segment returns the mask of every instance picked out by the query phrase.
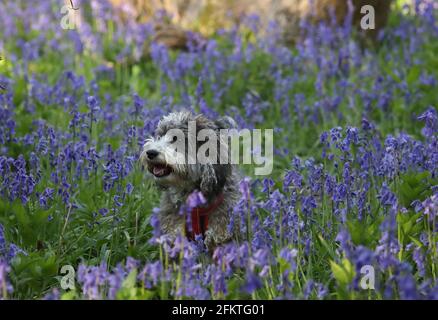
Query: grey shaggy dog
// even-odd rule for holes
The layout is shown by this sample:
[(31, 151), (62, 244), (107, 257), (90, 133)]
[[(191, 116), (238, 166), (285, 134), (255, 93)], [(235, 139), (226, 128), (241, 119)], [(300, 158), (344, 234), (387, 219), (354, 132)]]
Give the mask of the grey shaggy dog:
[[(223, 201), (208, 214), (208, 228), (205, 233), (204, 240), (206, 247), (210, 250), (223, 243), (239, 238), (239, 227), (235, 226), (232, 232), (228, 232), (228, 227), (234, 207), (240, 196), (238, 185), (240, 178), (235, 165), (227, 163), (222, 165), (219, 159), (219, 147), (226, 148), (228, 155), (228, 139), (219, 139), (219, 130), (235, 128), (235, 121), (229, 117), (225, 117), (214, 120), (210, 120), (202, 114), (196, 115), (188, 111), (175, 112), (163, 117), (158, 124), (154, 136), (146, 141), (139, 159), (153, 176), (157, 185), (163, 190), (160, 203), (159, 217), (160, 227), (162, 232), (174, 238), (179, 234), (184, 234), (186, 219), (184, 215), (180, 213), (181, 206), (185, 204), (188, 197), (195, 190), (201, 191), (208, 204), (214, 203), (219, 195), (223, 195)], [(186, 147), (188, 143), (189, 121), (196, 121), (196, 134), (203, 129), (211, 129), (216, 133), (218, 144), (217, 161), (213, 163), (201, 163), (197, 160), (195, 164), (180, 163), (171, 164), (172, 151), (171, 144), (176, 141), (174, 136), (167, 134), (170, 129), (179, 129), (185, 134)], [(196, 141), (196, 151), (204, 142)], [(185, 153), (186, 160), (189, 148), (185, 147)]]

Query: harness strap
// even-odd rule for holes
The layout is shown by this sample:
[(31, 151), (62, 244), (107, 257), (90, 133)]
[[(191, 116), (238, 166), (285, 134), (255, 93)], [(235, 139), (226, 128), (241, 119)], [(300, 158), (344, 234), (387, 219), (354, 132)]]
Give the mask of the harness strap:
[(186, 233), (187, 237), (191, 240), (195, 240), (195, 235), (200, 235), (204, 236), (206, 231), (207, 231), (208, 227), (209, 214), (213, 212), (221, 205), (224, 200), (224, 196), (222, 192), (216, 198), (209, 206), (205, 207), (196, 207), (192, 209), (191, 214), (191, 230), (190, 232), (186, 221)]

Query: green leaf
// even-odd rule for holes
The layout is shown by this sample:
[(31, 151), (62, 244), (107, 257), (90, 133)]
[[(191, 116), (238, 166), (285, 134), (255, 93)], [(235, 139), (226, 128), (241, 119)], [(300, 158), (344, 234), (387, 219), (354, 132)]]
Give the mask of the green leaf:
[(66, 292), (61, 295), (61, 300), (73, 300), (77, 298), (77, 294), (75, 290), (71, 290), (71, 291)]
[(333, 260), (330, 260), (330, 264), (332, 272), (334, 276), (337, 281), (341, 286), (345, 286), (349, 284), (353, 279), (355, 275), (355, 272), (353, 266), (349, 260), (344, 258), (340, 264), (335, 263)]
[(336, 259), (336, 255), (333, 249), (322, 236), (321, 234), (318, 234), (318, 238), (317, 236), (318, 241), (322, 246), (325, 250), (330, 256), (332, 259)]
[(137, 278), (137, 270), (135, 269), (134, 268), (124, 280), (122, 284), (122, 288), (127, 289), (127, 288), (131, 288), (135, 287)]

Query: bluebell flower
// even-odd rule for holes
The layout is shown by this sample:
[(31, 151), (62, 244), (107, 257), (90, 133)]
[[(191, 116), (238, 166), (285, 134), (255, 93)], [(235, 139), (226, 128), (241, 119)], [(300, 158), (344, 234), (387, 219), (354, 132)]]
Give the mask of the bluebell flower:
[(405, 274), (407, 275), (401, 275), (397, 276), (397, 281), (400, 298), (406, 300), (414, 300), (418, 299), (418, 294), (416, 284), (416, 282), (413, 276), (409, 274)]
[(13, 288), (8, 279), (8, 274), (11, 270), (11, 269), (5, 260), (1, 259), (1, 256), (0, 259), (0, 299), (6, 299), (8, 294), (13, 292)]
[(438, 113), (435, 107), (430, 106), (425, 112), (420, 115), (417, 119), (425, 122), (425, 126), (422, 131), (423, 135), (427, 137), (431, 137), (435, 136), (436, 138), (436, 134), (438, 131)]
[(262, 287), (262, 283), (260, 278), (255, 274), (251, 272), (247, 272), (246, 276), (245, 277), (245, 282), (241, 289), (245, 292), (249, 294), (251, 294), (257, 290)]
[(97, 299), (103, 299), (102, 295), (101, 290), (107, 283), (109, 276), (106, 263), (102, 263), (98, 266), (88, 266), (81, 264), (78, 268), (77, 275), (77, 279), (79, 283), (82, 287), (82, 292), (85, 298), (94, 300)]
[(351, 257), (352, 253), (352, 249), (351, 236), (347, 229), (343, 228), (342, 228), (337, 235), (335, 239), (336, 242), (337, 240), (340, 244), (341, 248), (347, 257)]

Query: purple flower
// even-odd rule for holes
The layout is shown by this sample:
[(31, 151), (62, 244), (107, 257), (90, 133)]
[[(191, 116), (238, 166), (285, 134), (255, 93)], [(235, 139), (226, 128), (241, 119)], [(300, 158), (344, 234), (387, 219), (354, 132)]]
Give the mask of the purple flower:
[(303, 178), (300, 173), (299, 173), (294, 170), (289, 170), (291, 171), (287, 171), (285, 176), (284, 179), (283, 186), (283, 190), (287, 190), (287, 188), (291, 186), (299, 188), (301, 187), (303, 182)]
[(430, 106), (424, 113), (420, 115), (417, 119), (425, 122), (425, 127), (423, 128), (422, 133), (427, 137), (431, 137), (431, 139), (434, 135), (436, 139), (436, 134), (438, 131), (438, 113), (435, 107)]
[(142, 272), (140, 273), (138, 277), (142, 280), (145, 287), (145, 288), (149, 289), (153, 286), (156, 286), (161, 280), (165, 281), (161, 277), (163, 273), (163, 267), (160, 261), (156, 261), (156, 262), (146, 264)]
[(59, 300), (60, 298), (60, 292), (58, 288), (55, 288), (43, 297), (43, 300)]
[(132, 192), (134, 188), (132, 184), (130, 183), (129, 182), (126, 186), (126, 194), (131, 195)]
[(9, 246), (9, 250), (8, 257), (9, 261), (13, 258), (19, 254), (22, 254), (26, 256), (28, 255), (27, 253), (16, 245), (12, 243), (10, 243)]
[(425, 276), (425, 260), (426, 260), (421, 248), (417, 247), (415, 248), (414, 248), (412, 256), (413, 256), (413, 260), (414, 260), (417, 266), (418, 272), (419, 275), (423, 277)]
[(239, 189), (242, 195), (242, 198), (248, 201), (251, 199), (250, 184), (249, 186), (250, 180), (250, 178), (246, 177), (240, 181), (239, 185)]
[(267, 193), (268, 193), (272, 190), (271, 189), (275, 184), (275, 182), (271, 179), (263, 179), (262, 184), (263, 185), (262, 192)]
[(395, 195), (388, 187), (386, 183), (385, 182), (382, 186), (382, 187), (378, 196), (377, 197), (380, 201), (382, 205), (389, 206), (396, 206), (397, 204), (397, 199)]
[(252, 272), (247, 272), (246, 276), (245, 277), (245, 282), (241, 289), (246, 293), (251, 294), (263, 286), (261, 280), (258, 275), (257, 275)]
[(4, 256), (6, 253), (7, 249), (7, 245), (4, 232), (4, 228), (2, 224), (0, 224), (0, 257)]
[(294, 272), (296, 268), (296, 257), (298, 253), (298, 250), (295, 249), (283, 248), (280, 250), (279, 257), (283, 259), (284, 259), (285, 262), (289, 263), (290, 271)]
[(150, 225), (152, 226), (153, 230), (153, 236), (150, 241), (152, 243), (154, 242), (160, 237), (161, 233), (160, 226), (160, 222), (158, 217), (159, 215), (159, 208), (153, 208), (153, 211), (150, 218)]
[(114, 204), (118, 207), (124, 206), (122, 205), (125, 204), (121, 201), (123, 201), (123, 197), (122, 197), (119, 195), (114, 195), (113, 200), (114, 200)]
[(211, 268), (212, 272), (212, 280), (214, 293), (217, 294), (221, 293), (226, 295), (228, 291), (227, 288), (225, 273), (223, 273), (221, 269), (215, 266)]
[(310, 216), (313, 211), (313, 209), (317, 208), (317, 204), (316, 199), (312, 196), (303, 196), (302, 201), (302, 209), (304, 214), (308, 216)]
[(352, 245), (351, 244), (351, 236), (347, 229), (343, 228), (344, 229), (341, 229), (337, 235), (335, 240), (339, 242), (342, 250), (343, 250), (346, 256), (349, 257), (351, 256)]
[(409, 274), (405, 274), (407, 275), (400, 275), (397, 277), (397, 281), (400, 297), (401, 299), (406, 300), (413, 300), (418, 299), (418, 294), (415, 280), (413, 276)]
[(186, 203), (190, 209), (198, 207), (203, 205), (207, 202), (202, 192), (198, 191), (193, 191), (188, 197), (186, 201)]
[(109, 278), (109, 274), (107, 270), (107, 265), (104, 263), (102, 263), (98, 266), (91, 266), (89, 267), (83, 264), (79, 266), (77, 274), (77, 278), (78, 282), (82, 285), (82, 292), (85, 298), (94, 300), (103, 298), (102, 295), (101, 288), (103, 288), (107, 282)]
[(6, 240), (3, 226), (4, 225), (0, 224), (0, 260), (5, 260), (5, 262), (9, 263), (13, 258), (19, 254), (27, 255), (27, 253), (16, 245), (12, 243), (8, 243)]
[(48, 208), (48, 202), (49, 200), (53, 200), (53, 195), (54, 197), (55, 190), (51, 188), (46, 188), (44, 192), (40, 195), (39, 200), (40, 206), (44, 208)]
[(423, 201), (422, 205), (424, 212), (424, 213), (428, 218), (430, 222), (435, 221), (435, 219), (438, 215), (438, 194), (435, 194)]
[(122, 286), (123, 281), (125, 277), (129, 274), (129, 271), (127, 271), (119, 264), (112, 270), (111, 274), (109, 274), (107, 278), (107, 282), (109, 287), (108, 292), (108, 298), (112, 300), (116, 299), (116, 297), (117, 293)]
[(13, 288), (8, 279), (8, 274), (11, 270), (11, 269), (4, 259), (3, 261), (0, 256), (0, 299), (6, 299), (8, 294), (13, 292)]

